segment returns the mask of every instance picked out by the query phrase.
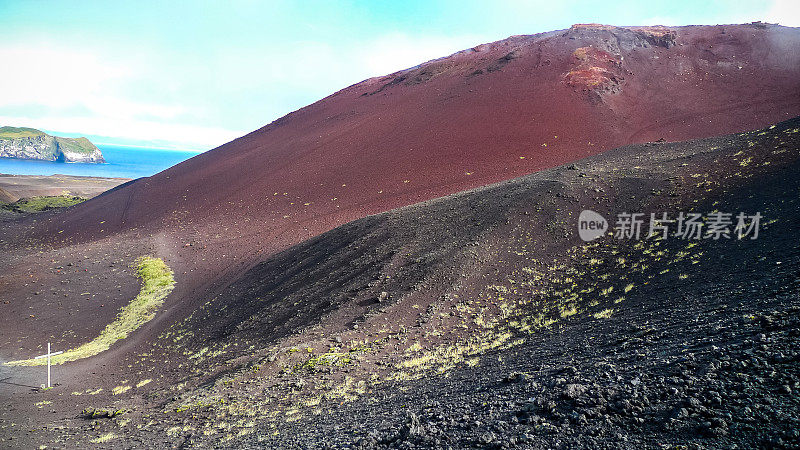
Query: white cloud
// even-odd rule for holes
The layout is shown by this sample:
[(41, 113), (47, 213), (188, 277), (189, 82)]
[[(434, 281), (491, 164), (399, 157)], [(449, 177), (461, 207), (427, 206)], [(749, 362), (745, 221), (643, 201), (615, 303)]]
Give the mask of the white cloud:
[[(228, 48), (218, 52), (207, 51), (201, 62), (189, 55), (172, 55), (139, 49), (140, 53), (121, 48), (107, 49), (102, 46), (67, 46), (50, 43), (7, 43), (0, 46), (0, 60), (13, 62), (7, 70), (0, 71), (0, 85), (7, 87), (0, 99), (0, 124), (37, 127), (60, 132), (102, 136), (134, 142), (167, 142), (198, 149), (212, 148), (265, 124), (280, 116), (352, 84), (371, 77), (384, 75), (453, 53), (484, 41), (474, 36), (448, 37), (416, 37), (394, 32), (365, 43), (354, 41), (338, 48), (327, 42), (310, 41), (267, 48)], [(251, 96), (265, 101), (254, 106), (251, 100), (248, 105), (256, 110), (251, 111), (241, 107), (240, 102), (247, 103)], [(222, 119), (228, 126), (219, 125)]]
[[(0, 124), (6, 125), (29, 126), (68, 133), (75, 133), (136, 141), (168, 142), (197, 149), (207, 149), (221, 144), (242, 134), (241, 132), (183, 122), (179, 119), (189, 111), (182, 105), (141, 100), (131, 87), (136, 86), (159, 85), (165, 81), (149, 71), (138, 55), (115, 56), (98, 48), (77, 48), (48, 43), (11, 43), (0, 46), (0, 60), (11, 62), (0, 73), (0, 85), (4, 86), (4, 92), (0, 99), (0, 106), (7, 115), (0, 117)], [(21, 114), (12, 114), (16, 109)], [(31, 110), (40, 111), (31, 115)]]
[(252, 48), (241, 47), (218, 54), (209, 55), (210, 63), (226, 83), (240, 89), (274, 89), (275, 85), (290, 86), (301, 92), (311, 92), (320, 97), (365, 79), (388, 74), (420, 64), (429, 60), (445, 56), (475, 45), (485, 42), (484, 38), (473, 36), (461, 36), (447, 37), (439, 36), (417, 37), (399, 33), (382, 35), (368, 42), (351, 42), (338, 46), (326, 42), (310, 41), (265, 48)]
[(183, 107), (176, 105), (156, 104), (138, 101), (125, 93), (126, 89), (131, 83), (141, 80), (143, 73), (134, 61), (106, 57), (101, 51), (42, 44), (17, 44), (0, 46), (0, 60), (10, 62), (0, 74), (0, 82), (5, 88), (0, 100), (0, 106), (43, 106), (50, 109), (61, 109), (84, 110), (100, 116), (111, 117), (141, 117), (172, 118), (183, 112)]
[(155, 146), (166, 145), (171, 148), (189, 150), (206, 150), (219, 146), (247, 133), (246, 132), (221, 128), (178, 123), (168, 123), (157, 121), (151, 121), (109, 117), (84, 117), (62, 116), (28, 117), (20, 116), (0, 116), (0, 123), (17, 126), (24, 126), (67, 133), (77, 132), (77, 133), (125, 140), (129, 142), (142, 143), (151, 143)]
[(44, 104), (53, 107), (63, 107), (74, 106), (81, 103), (86, 94), (100, 92), (107, 83), (124, 76), (128, 71), (124, 68), (102, 64), (94, 54), (84, 51), (78, 51), (41, 45), (6, 44), (0, 50), (0, 60), (7, 62), (0, 74), (0, 81), (5, 88), (4, 93), (0, 98), (0, 105)]
[(382, 36), (363, 47), (356, 55), (357, 61), (353, 61), (354, 65), (363, 67), (363, 72), (369, 76), (378, 76), (415, 66), (424, 62), (449, 55), (458, 51), (483, 43), (485, 38), (477, 36), (433, 37), (415, 37), (404, 34), (396, 33)]
[(767, 10), (762, 20), (767, 22), (776, 23), (786, 26), (795, 27), (800, 27), (800, 3), (796, 0), (775, 0)]

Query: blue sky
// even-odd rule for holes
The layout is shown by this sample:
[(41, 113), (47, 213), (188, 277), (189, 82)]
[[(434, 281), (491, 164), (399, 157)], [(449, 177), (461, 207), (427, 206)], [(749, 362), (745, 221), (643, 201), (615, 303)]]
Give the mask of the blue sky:
[(408, 67), (466, 48), (511, 36), (566, 28), (574, 23), (593, 22), (627, 25), (663, 24), (668, 25), (734, 23), (762, 20), (800, 27), (800, 2), (795, 0), (757, 1), (566, 1), (497, 0), (493, 1), (244, 1), (204, 2), (152, 1), (72, 1), (0, 0), (0, 86), (0, 125), (31, 126), (65, 135), (86, 135), (98, 143), (114, 143), (182, 149), (207, 150), (260, 127), (277, 118), (354, 83)]

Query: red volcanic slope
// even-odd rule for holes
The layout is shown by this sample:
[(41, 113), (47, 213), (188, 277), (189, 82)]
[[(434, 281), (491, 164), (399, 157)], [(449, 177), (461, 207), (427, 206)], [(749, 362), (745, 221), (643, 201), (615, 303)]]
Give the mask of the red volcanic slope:
[(517, 36), (477, 47), (397, 73), (363, 81), (282, 118), (254, 132), (147, 179), (143, 179), (95, 199), (37, 225), (37, 234), (75, 242), (122, 232), (157, 233), (177, 244), (195, 240), (193, 260), (205, 260), (206, 274), (227, 267), (234, 261), (247, 264), (282, 248), (362, 216), (555, 166), (619, 146), (661, 139), (682, 140), (754, 129), (800, 114), (800, 29), (758, 24), (745, 25), (630, 28), (580, 24), (569, 29), (530, 36)]

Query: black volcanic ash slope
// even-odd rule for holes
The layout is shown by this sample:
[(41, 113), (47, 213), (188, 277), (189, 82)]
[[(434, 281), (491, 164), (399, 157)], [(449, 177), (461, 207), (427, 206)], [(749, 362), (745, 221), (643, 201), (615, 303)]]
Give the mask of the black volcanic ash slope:
[[(800, 200), (800, 120), (796, 119), (762, 131), (689, 142), (626, 147), (559, 168), (356, 221), (286, 251), (257, 266), (167, 337), (188, 336), (178, 347), (193, 355), (209, 355), (188, 360), (195, 374), (184, 381), (194, 388), (161, 406), (176, 412), (160, 418), (166, 426), (202, 427), (222, 421), (242, 424), (238, 444), (301, 448), (358, 445), (400, 448), (486, 446), (490, 447), (623, 446), (637, 448), (665, 443), (722, 446), (789, 446), (798, 445), (798, 347)], [(740, 211), (765, 215), (758, 240), (619, 241), (606, 237), (598, 243), (582, 244), (574, 234), (578, 212), (587, 207), (612, 218), (617, 212)], [(234, 431), (180, 434), (181, 443), (234, 438)]]

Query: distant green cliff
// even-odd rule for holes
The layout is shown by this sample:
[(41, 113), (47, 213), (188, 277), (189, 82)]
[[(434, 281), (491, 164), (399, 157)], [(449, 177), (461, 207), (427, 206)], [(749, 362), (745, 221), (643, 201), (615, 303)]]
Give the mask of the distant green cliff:
[(30, 128), (5, 126), (0, 128), (0, 157), (22, 159), (27, 159), (60, 162), (71, 162), (104, 163), (105, 161), (100, 150), (86, 138), (68, 138), (52, 136), (38, 130)]

